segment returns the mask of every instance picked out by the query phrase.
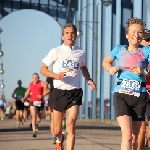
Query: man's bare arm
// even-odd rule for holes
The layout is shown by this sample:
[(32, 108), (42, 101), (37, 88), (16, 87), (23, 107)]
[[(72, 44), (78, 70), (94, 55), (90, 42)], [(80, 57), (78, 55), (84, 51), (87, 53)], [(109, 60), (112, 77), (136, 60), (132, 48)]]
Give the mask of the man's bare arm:
[(16, 89), (15, 89), (12, 94), (12, 98), (16, 99), (15, 95), (16, 93)]
[(64, 72), (60, 72), (57, 74), (48, 70), (48, 66), (47, 66), (44, 64), (43, 64), (40, 70), (40, 73), (44, 76), (53, 78), (59, 80), (63, 80), (65, 76), (65, 73)]
[(48, 66), (47, 66), (44, 64), (43, 64), (40, 70), (40, 72), (43, 76), (55, 78), (56, 76), (56, 74), (48, 70)]
[(82, 74), (88, 82), (89, 85), (92, 90), (94, 90), (96, 87), (96, 85), (91, 78), (87, 68), (86, 66), (82, 66), (81, 68), (82, 72)]
[(48, 82), (44, 82), (43, 85), (43, 95), (45, 96), (49, 94), (50, 93), (50, 89), (48, 87)]

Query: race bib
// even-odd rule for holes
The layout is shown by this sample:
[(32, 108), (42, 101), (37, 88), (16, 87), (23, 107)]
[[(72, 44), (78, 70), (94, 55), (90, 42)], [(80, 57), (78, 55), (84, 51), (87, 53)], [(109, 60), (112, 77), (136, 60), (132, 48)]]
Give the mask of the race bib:
[(122, 80), (121, 84), (120, 85), (119, 93), (125, 93), (123, 94), (133, 95), (139, 97), (140, 95), (141, 82), (133, 80), (124, 80), (126, 79)]
[(35, 106), (40, 107), (41, 105), (41, 101), (34, 101), (33, 104)]
[(4, 101), (0, 100), (0, 104), (1, 106), (4, 105)]
[(24, 104), (24, 106), (29, 106), (29, 102), (25, 101)]

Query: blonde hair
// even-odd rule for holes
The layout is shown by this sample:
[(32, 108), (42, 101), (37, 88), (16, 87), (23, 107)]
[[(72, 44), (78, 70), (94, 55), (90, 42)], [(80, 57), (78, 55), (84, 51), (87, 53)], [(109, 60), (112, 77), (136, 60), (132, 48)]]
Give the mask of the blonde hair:
[(64, 35), (64, 30), (68, 27), (72, 27), (74, 30), (75, 35), (77, 35), (77, 29), (75, 25), (71, 23), (68, 23), (62, 27), (62, 35)]
[(125, 28), (125, 32), (127, 35), (129, 28), (129, 26), (133, 24), (138, 24), (142, 25), (143, 29), (144, 32), (144, 30), (146, 25), (144, 21), (136, 17), (133, 18), (129, 19), (128, 19), (126, 23), (127, 25), (126, 30)]

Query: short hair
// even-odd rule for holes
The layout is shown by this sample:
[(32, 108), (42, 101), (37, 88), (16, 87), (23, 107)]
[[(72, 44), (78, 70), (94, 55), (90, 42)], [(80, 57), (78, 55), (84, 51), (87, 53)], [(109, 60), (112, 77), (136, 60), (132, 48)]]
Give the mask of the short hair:
[(64, 29), (66, 29), (68, 27), (72, 27), (74, 30), (75, 35), (77, 35), (77, 29), (75, 25), (71, 23), (68, 23), (62, 27), (62, 35), (64, 35)]
[(18, 79), (17, 84), (22, 84), (22, 82), (23, 81), (19, 80)]
[(126, 35), (128, 32), (129, 26), (133, 24), (138, 24), (142, 25), (143, 29), (144, 32), (144, 30), (146, 25), (144, 21), (136, 17), (130, 19), (128, 19), (126, 23), (127, 25), (126, 29), (125, 30)]
[(32, 77), (33, 75), (37, 75), (39, 80), (39, 74), (37, 73), (33, 73)]

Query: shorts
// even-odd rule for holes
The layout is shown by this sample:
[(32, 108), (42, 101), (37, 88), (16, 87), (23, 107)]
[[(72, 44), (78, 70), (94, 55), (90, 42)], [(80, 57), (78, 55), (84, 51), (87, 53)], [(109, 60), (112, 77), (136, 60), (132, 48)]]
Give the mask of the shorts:
[(58, 110), (56, 111), (62, 112), (72, 107), (73, 106), (78, 105), (82, 105), (82, 101), (83, 91), (80, 87), (80, 89), (66, 90), (62, 90), (54, 88), (53, 88), (50, 93), (49, 97), (48, 104), (49, 105), (51, 109)]
[[(37, 111), (43, 111), (44, 109), (44, 102), (43, 104), (42, 102), (40, 107), (36, 106), (34, 107), (37, 107)], [(31, 103), (30, 101), (30, 106), (34, 106), (32, 101)]]
[(24, 103), (21, 102), (23, 101), (17, 101), (16, 99), (16, 110), (24, 110)]
[(149, 121), (150, 117), (150, 100), (148, 100), (147, 103), (146, 111), (146, 115)]
[(28, 109), (30, 105), (29, 101), (25, 101), (24, 104), (24, 108)]
[(147, 92), (140, 93), (140, 96), (138, 97), (131, 95), (126, 94), (117, 92), (115, 92), (114, 95), (114, 105), (116, 116), (117, 117), (125, 115), (130, 116), (131, 116), (133, 121), (145, 121), (145, 116), (147, 101), (148, 96)]
[(4, 105), (0, 105), (0, 109), (3, 110), (4, 110)]

